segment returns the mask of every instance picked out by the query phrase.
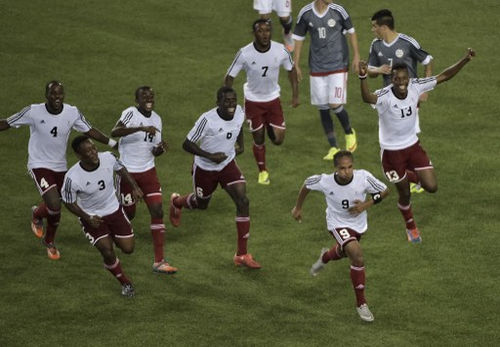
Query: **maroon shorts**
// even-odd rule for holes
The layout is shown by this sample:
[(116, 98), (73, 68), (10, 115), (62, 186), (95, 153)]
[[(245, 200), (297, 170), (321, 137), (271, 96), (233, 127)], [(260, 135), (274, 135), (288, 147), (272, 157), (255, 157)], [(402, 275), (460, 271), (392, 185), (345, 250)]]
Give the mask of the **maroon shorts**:
[[(162, 203), (162, 193), (160, 184), (157, 175), (156, 170), (154, 167), (144, 172), (136, 173), (129, 173), (134, 178), (138, 185), (141, 189), (144, 195), (144, 201), (149, 205), (153, 203)], [(132, 187), (124, 180), (120, 178), (120, 198), (122, 206), (131, 206), (136, 203), (132, 196)]]
[(273, 100), (268, 102), (256, 102), (245, 100), (245, 110), (246, 118), (249, 124), (250, 128), (252, 132), (256, 131), (260, 129), (264, 126), (270, 125), (276, 128), (281, 129), (285, 129), (285, 123), (282, 109), (280, 101), (281, 99), (277, 98)]
[(64, 177), (67, 171), (60, 172), (56, 172), (49, 169), (43, 168), (34, 168), (29, 171), (39, 191), (41, 196), (42, 196), (49, 190), (55, 187), (60, 195), (62, 186), (64, 182)]
[(193, 177), (195, 193), (198, 198), (210, 198), (212, 193), (214, 192), (219, 183), (223, 189), (230, 185), (240, 183), (246, 183), (245, 179), (234, 159), (219, 171), (208, 171), (194, 165), (193, 172)]
[(337, 228), (331, 231), (330, 232), (340, 246), (342, 251), (345, 245), (350, 242), (355, 240), (359, 241), (360, 240), (362, 235), (355, 231), (355, 230), (345, 227), (347, 228)]
[(382, 164), (384, 172), (388, 180), (393, 183), (399, 182), (405, 178), (406, 170), (415, 171), (434, 168), (425, 151), (420, 145), (418, 140), (414, 145), (400, 150), (382, 150)]
[(110, 236), (114, 238), (129, 238), (134, 236), (132, 228), (130, 222), (124, 213), (121, 207), (112, 214), (102, 217), (105, 221), (98, 226), (100, 227), (94, 228), (85, 221), (80, 218), (80, 222), (82, 225), (82, 230), (93, 246), (101, 239), (105, 237)]

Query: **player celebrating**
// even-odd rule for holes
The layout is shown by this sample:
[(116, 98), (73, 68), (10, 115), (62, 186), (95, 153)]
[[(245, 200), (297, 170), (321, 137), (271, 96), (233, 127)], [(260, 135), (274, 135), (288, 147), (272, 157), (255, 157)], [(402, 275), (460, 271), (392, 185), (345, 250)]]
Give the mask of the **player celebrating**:
[(421, 146), (417, 136), (415, 111), (417, 107), (420, 95), (431, 90), (437, 85), (450, 79), (454, 76), (471, 60), (475, 53), (472, 49), (468, 49), (464, 57), (454, 64), (436, 76), (421, 79), (415, 78), (410, 78), (407, 66), (403, 64), (392, 65), (392, 84), (371, 94), (366, 80), (368, 67), (366, 62), (362, 61), (359, 65), (362, 99), (367, 103), (375, 105), (379, 118), (379, 140), (381, 148), (382, 165), (385, 174), (389, 181), (395, 184), (399, 193), (398, 207), (405, 221), (408, 241), (415, 243), (421, 242), (421, 236), (414, 220), (410, 202), (410, 190), (409, 181), (416, 178), (421, 186), (428, 192), (433, 193), (437, 191), (437, 181), (434, 169), (425, 151)]
[(225, 80), (225, 85), (231, 87), (234, 79), (243, 68), (246, 72), (247, 81), (244, 85), (245, 107), (246, 117), (250, 125), (254, 141), (253, 152), (259, 171), (258, 183), (268, 185), (270, 181), (265, 159), (265, 129), (267, 128), (268, 136), (275, 145), (279, 145), (283, 142), (285, 134), (285, 124), (280, 99), (280, 87), (278, 83), (280, 65), (288, 71), (288, 75), (292, 88), (292, 107), (297, 107), (299, 103), (298, 98), (298, 85), (296, 71), (289, 53), (285, 49), (283, 45), (271, 40), (271, 33), (272, 29), (270, 21), (263, 19), (257, 19), (252, 26), (255, 38), (253, 42), (240, 49), (228, 70)]
[[(144, 200), (148, 207), (151, 218), (150, 228), (152, 236), (154, 251), (153, 271), (161, 273), (173, 274), (178, 270), (170, 265), (164, 258), (164, 240), (165, 226), (163, 220), (162, 193), (155, 167), (155, 157), (163, 154), (167, 147), (167, 143), (162, 140), (162, 121), (159, 115), (153, 110), (154, 104), (154, 90), (148, 86), (143, 86), (136, 89), (135, 96), (137, 105), (125, 109), (110, 135), (120, 138), (119, 145), (120, 159), (144, 193)], [(132, 196), (132, 188), (126, 181), (120, 181), (120, 188), (121, 203), (130, 221), (135, 217), (136, 203)]]
[(295, 43), (294, 60), (299, 82), (302, 78), (300, 63), (301, 52), (306, 33), (310, 32), (311, 40), (309, 56), (311, 103), (318, 108), (325, 134), (331, 147), (324, 160), (332, 160), (335, 153), (339, 151), (336, 140), (333, 123), (330, 113), (330, 108), (336, 114), (345, 132), (346, 149), (352, 152), (356, 150), (357, 146), (356, 133), (351, 127), (348, 114), (344, 107), (347, 97), (347, 83), (349, 60), (348, 45), (344, 34), (347, 33), (353, 52), (352, 66), (356, 72), (358, 68), (359, 54), (357, 36), (350, 17), (343, 7), (332, 3), (332, 0), (316, 0), (301, 9), (293, 36)]
[[(46, 86), (45, 92), (46, 102), (28, 106), (5, 120), (0, 120), (0, 131), (27, 124), (30, 128), (30, 137), (28, 147), (28, 169), (43, 199), (39, 206), (32, 206), (32, 215), (31, 228), (35, 236), (42, 239), (42, 243), (46, 246), (49, 259), (56, 260), (60, 259), (60, 253), (54, 243), (56, 231), (59, 223), (61, 206), (60, 199), (60, 193), (64, 176), (67, 170), (66, 153), (68, 138), (72, 128), (112, 147), (116, 146), (116, 141), (109, 138), (90, 125), (77, 107), (64, 103), (65, 94), (63, 84), (57, 81), (51, 81)], [(44, 217), (48, 220), (44, 238), (43, 222)]]
[[(366, 170), (353, 170), (353, 157), (350, 151), (338, 151), (334, 157), (335, 171), (331, 174), (314, 175), (306, 179), (299, 192), (296, 204), (292, 211), (292, 216), (300, 222), (302, 218), (302, 206), (310, 190), (315, 190), (323, 193), (327, 202), (326, 217), (328, 230), (336, 240), (336, 244), (331, 249), (323, 248), (319, 258), (312, 266), (310, 270), (311, 275), (316, 276), (321, 269), (330, 261), (347, 257), (351, 260), (350, 274), (357, 301), (357, 312), (362, 320), (369, 322), (375, 320), (369, 309), (364, 295), (365, 283), (365, 270), (362, 251), (360, 244), (360, 239), (367, 229), (367, 209), (374, 204), (381, 202), (389, 193), (387, 187)], [(372, 198), (366, 201), (366, 194), (371, 194)]]
[(244, 146), (242, 126), (244, 116), (241, 106), (237, 105), (237, 99), (235, 91), (229, 87), (221, 87), (217, 93), (217, 107), (202, 114), (188, 134), (183, 144), (184, 150), (195, 155), (194, 159), (193, 172), (194, 193), (183, 196), (173, 192), (170, 201), (170, 220), (173, 226), (180, 226), (181, 208), (198, 209), (206, 209), (213, 193), (219, 184), (224, 188), (236, 205), (236, 222), (238, 239), (237, 246), (237, 251), (233, 259), (235, 265), (258, 269), (262, 266), (247, 252), (247, 243), (250, 233), (249, 201), (246, 195), (246, 181), (235, 161), (235, 156), (243, 152)]
[(126, 254), (132, 253), (134, 249), (133, 230), (118, 201), (114, 184), (114, 171), (132, 186), (132, 194), (135, 199), (139, 199), (144, 195), (121, 162), (110, 152), (104, 152), (98, 153), (95, 145), (87, 136), (81, 135), (72, 140), (72, 148), (80, 161), (70, 168), (64, 178), (64, 184), (62, 190), (62, 199), (69, 211), (78, 216), (84, 232), (90, 243), (98, 249), (104, 259), (104, 267), (110, 271), (122, 285), (122, 295), (129, 297), (134, 296), (134, 289), (131, 282), (122, 271), (120, 263), (113, 250), (113, 242)]
[(269, 20), (272, 12), (274, 10), (278, 16), (281, 24), (283, 28), (283, 35), (286, 49), (290, 52), (293, 52), (294, 48), (294, 42), (291, 31), (293, 23), (293, 19), (291, 14), (292, 10), (291, 5), (291, 0), (254, 0), (253, 8), (257, 10), (260, 15), (262, 19)]

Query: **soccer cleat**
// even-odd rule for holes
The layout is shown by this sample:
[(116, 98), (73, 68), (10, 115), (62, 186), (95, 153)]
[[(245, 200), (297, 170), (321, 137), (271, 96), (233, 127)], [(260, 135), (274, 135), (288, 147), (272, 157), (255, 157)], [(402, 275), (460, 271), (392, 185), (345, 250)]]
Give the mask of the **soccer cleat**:
[(47, 255), (49, 259), (54, 260), (59, 260), (60, 258), (60, 253), (58, 249), (56, 247), (54, 243), (46, 243), (44, 239), (41, 239), (42, 244), (46, 247), (47, 251)]
[(340, 149), (336, 147), (331, 147), (328, 152), (323, 158), (325, 160), (333, 160), (334, 155), (338, 152), (340, 151)]
[(176, 207), (174, 204), (174, 199), (180, 196), (178, 193), (172, 193), (170, 199), (169, 218), (171, 223), (174, 227), (178, 227), (180, 225), (181, 219), (181, 212), (182, 214), (181, 208)]
[(422, 240), (418, 229), (416, 228), (412, 229), (406, 229), (408, 241), (412, 243), (421, 243)]
[(283, 32), (284, 43), (285, 47), (289, 53), (292, 53), (294, 50), (294, 41), (292, 37), (292, 33), (290, 31), (288, 34), (284, 34)]
[(329, 249), (327, 248), (322, 248), (320, 255), (318, 259), (311, 267), (310, 271), (311, 276), (317, 276), (320, 271), (324, 268), (325, 264), (322, 260), (324, 253), (328, 252)]
[(269, 175), (268, 171), (264, 170), (259, 172), (258, 181), (259, 184), (265, 185), (269, 185), (270, 183)]
[(158, 263), (153, 263), (153, 265), (152, 267), (154, 272), (168, 274), (175, 274), (178, 270), (176, 267), (170, 266), (168, 262), (166, 261), (162, 261)]
[(356, 150), (357, 146), (357, 142), (356, 133), (354, 129), (355, 128), (351, 128), (352, 132), (351, 134), (346, 134), (345, 137), (346, 145), (346, 149), (351, 152), (353, 152)]
[(248, 254), (240, 255), (235, 255), (233, 259), (235, 265), (238, 266), (245, 266), (252, 269), (260, 269), (261, 265), (253, 259), (252, 255), (247, 253)]
[(413, 193), (418, 193), (416, 194), (423, 193), (424, 191), (424, 190), (419, 183), (416, 183), (410, 182), (410, 192)]
[(121, 295), (126, 297), (131, 298), (135, 296), (135, 290), (131, 283), (127, 283), (122, 285)]
[(37, 206), (32, 206), (31, 209), (32, 212), (31, 229), (34, 234), (37, 238), (42, 238), (43, 236), (43, 220), (38, 218), (35, 218), (34, 213), (37, 208)]
[(372, 322), (374, 321), (374, 317), (370, 310), (369, 309), (367, 304), (366, 303), (356, 308), (356, 309), (361, 319), (366, 322)]

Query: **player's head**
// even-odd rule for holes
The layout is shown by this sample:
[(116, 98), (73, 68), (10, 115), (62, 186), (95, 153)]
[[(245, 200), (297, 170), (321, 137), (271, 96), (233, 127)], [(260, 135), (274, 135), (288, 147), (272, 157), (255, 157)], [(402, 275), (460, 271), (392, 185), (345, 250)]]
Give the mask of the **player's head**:
[(149, 113), (153, 110), (154, 106), (154, 92), (152, 88), (148, 86), (142, 86), (138, 88), (137, 88), (135, 92), (135, 97), (138, 108), (141, 112)]
[(335, 175), (343, 182), (348, 182), (352, 179), (353, 175), (353, 156), (351, 152), (346, 150), (341, 150), (334, 155), (333, 163), (335, 168)]
[(407, 65), (403, 63), (397, 63), (392, 66), (391, 71), (391, 81), (393, 85), (394, 91), (398, 94), (395, 96), (402, 97), (400, 96), (406, 97), (408, 84), (409, 84), (409, 74)]
[(272, 25), (270, 20), (261, 18), (256, 20), (252, 25), (253, 33), (255, 37), (255, 42), (260, 46), (265, 48), (269, 47), (272, 33)]
[(394, 19), (392, 14), (390, 10), (386, 9), (383, 9), (378, 11), (373, 15), (371, 19), (372, 27), (371, 29), (377, 38), (382, 38), (384, 32), (388, 30), (393, 31), (394, 29)]
[(64, 92), (64, 88), (61, 82), (54, 80), (47, 83), (46, 86), (45, 96), (46, 98), (48, 107), (50, 112), (54, 113), (58, 113), (62, 111), (65, 93)]
[(225, 119), (232, 119), (234, 115), (236, 109), (237, 103), (237, 97), (236, 93), (232, 87), (222, 86), (217, 92), (217, 100), (218, 112), (221, 117)]
[(78, 158), (84, 163), (91, 165), (95, 165), (99, 163), (97, 148), (89, 136), (85, 135), (79, 135), (72, 140), (71, 146)]

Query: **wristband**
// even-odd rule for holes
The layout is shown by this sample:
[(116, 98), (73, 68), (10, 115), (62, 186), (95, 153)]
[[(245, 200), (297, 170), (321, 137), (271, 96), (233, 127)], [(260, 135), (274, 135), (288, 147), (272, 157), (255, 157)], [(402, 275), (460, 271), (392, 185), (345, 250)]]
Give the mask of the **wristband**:
[(363, 75), (358, 75), (358, 78), (362, 80), (366, 79), (367, 78), (367, 74)]
[(108, 145), (109, 146), (112, 148), (117, 144), (117, 141), (111, 138), (109, 138)]
[(374, 203), (375, 204), (379, 203), (383, 200), (382, 199), (381, 193), (374, 193), (376, 194), (372, 194), (372, 199)]

